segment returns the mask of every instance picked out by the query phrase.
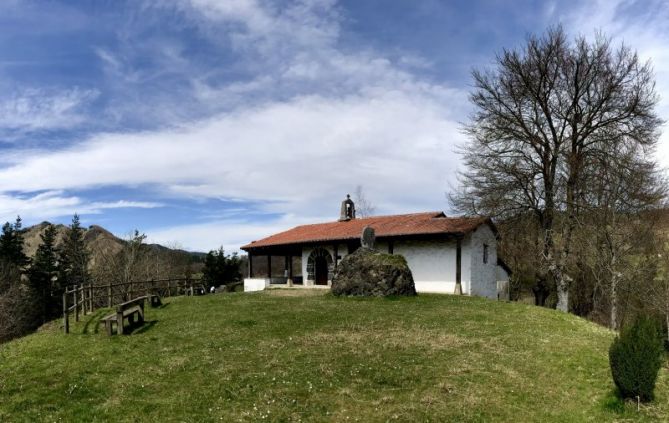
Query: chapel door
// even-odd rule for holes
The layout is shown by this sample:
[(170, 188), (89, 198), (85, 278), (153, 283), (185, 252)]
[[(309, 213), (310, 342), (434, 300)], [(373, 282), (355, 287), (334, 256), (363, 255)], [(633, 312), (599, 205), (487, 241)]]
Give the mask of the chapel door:
[(315, 283), (318, 285), (327, 285), (328, 279), (328, 264), (326, 258), (322, 256), (315, 258)]

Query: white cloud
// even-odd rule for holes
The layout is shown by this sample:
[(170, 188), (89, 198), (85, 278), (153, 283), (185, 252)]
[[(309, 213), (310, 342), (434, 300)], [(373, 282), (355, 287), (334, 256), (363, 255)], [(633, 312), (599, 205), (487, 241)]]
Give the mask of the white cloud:
[(269, 56), (284, 53), (293, 53), (296, 47), (322, 46), (332, 44), (336, 41), (339, 34), (338, 12), (334, 0), (305, 0), (292, 2), (281, 6), (255, 0), (230, 0), (226, 1), (210, 0), (175, 0), (175, 4), (183, 11), (200, 19), (206, 30), (218, 33), (220, 24), (227, 24), (224, 28), (236, 48), (246, 50), (250, 47), (258, 49)]
[[(208, 77), (196, 73), (191, 77), (194, 98), (207, 105), (228, 105), (229, 109), (189, 123), (148, 132), (97, 134), (61, 150), (6, 155), (0, 168), (0, 195), (4, 192), (59, 192), (41, 203), (41, 211), (47, 215), (71, 210), (84, 201), (60, 192), (109, 186), (148, 186), (159, 189), (164, 198), (223, 198), (255, 203), (262, 213), (279, 214), (280, 218), (261, 224), (242, 219), (217, 219), (197, 225), (179, 225), (148, 233), (152, 241), (177, 241), (189, 248), (207, 250), (221, 244), (231, 248), (295, 224), (336, 219), (341, 199), (361, 183), (379, 212), (388, 213), (445, 209), (445, 193), (453, 181), (458, 160), (453, 147), (464, 140), (458, 125), (469, 109), (465, 91), (416, 78), (406, 69), (430, 63), (419, 57), (405, 56), (397, 64), (375, 50), (360, 48), (349, 52), (338, 45), (340, 15), (333, 0), (299, 1), (283, 9), (253, 0), (220, 1), (215, 0), (174, 1), (178, 8), (197, 23), (211, 39), (225, 38), (246, 59), (251, 78), (221, 86), (210, 85)], [(102, 48), (96, 51), (109, 73), (134, 77), (122, 58)], [(30, 198), (18, 200), (15, 195), (13, 209), (30, 208)], [(135, 111), (142, 116), (146, 107), (163, 114), (162, 105), (149, 103)], [(88, 204), (89, 210), (104, 210), (100, 204)], [(170, 56), (176, 62), (182, 61), (177, 49)], [(184, 107), (190, 107), (192, 99), (184, 98)], [(162, 2), (154, 7), (167, 7)]]
[(110, 202), (89, 202), (76, 196), (68, 196), (63, 191), (55, 190), (32, 195), (20, 195), (0, 194), (0, 222), (11, 221), (19, 214), (25, 221), (36, 221), (65, 216), (71, 216), (75, 213), (84, 214), (97, 214), (106, 209), (131, 208), (152, 208), (161, 207), (161, 203), (151, 202), (142, 202), (121, 200)]
[(6, 132), (11, 131), (28, 132), (45, 129), (49, 130), (56, 129), (71, 128), (83, 122), (82, 106), (90, 102), (98, 95), (97, 91), (74, 88), (60, 91), (40, 89), (26, 89), (5, 98), (0, 98), (0, 128)]
[[(0, 191), (35, 191), (61, 189), (80, 189), (110, 185), (155, 184), (174, 194), (214, 198), (239, 198), (272, 202), (273, 211), (288, 212), (317, 213), (336, 208), (336, 204), (321, 205), (323, 201), (335, 201), (357, 184), (362, 184), (391, 210), (440, 205), (457, 160), (452, 151), (453, 143), (460, 139), (457, 124), (448, 118), (449, 110), (425, 93), (376, 92), (339, 99), (325, 98), (317, 96), (298, 98), (286, 103), (273, 103), (261, 108), (225, 115), (175, 131), (101, 135), (63, 151), (37, 153), (27, 157), (17, 157), (13, 165), (0, 170)], [(455, 95), (452, 101), (462, 101)]]
[(200, 224), (178, 225), (157, 230), (147, 232), (147, 242), (168, 245), (177, 244), (188, 250), (205, 252), (223, 246), (228, 253), (238, 251), (240, 247), (250, 242), (264, 237), (270, 234), (289, 229), (292, 227), (311, 222), (303, 217), (289, 216), (267, 222), (251, 222), (244, 220), (216, 220)]

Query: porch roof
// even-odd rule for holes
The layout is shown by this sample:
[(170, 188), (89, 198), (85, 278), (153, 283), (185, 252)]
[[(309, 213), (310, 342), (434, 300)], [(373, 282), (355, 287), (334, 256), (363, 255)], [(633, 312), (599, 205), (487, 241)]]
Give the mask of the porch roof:
[(359, 239), (364, 226), (369, 226), (374, 229), (377, 238), (384, 238), (417, 235), (436, 235), (440, 234), (455, 235), (464, 235), (472, 231), (481, 225), (487, 223), (496, 231), (489, 217), (448, 217), (442, 212), (432, 212), (383, 216), (375, 216), (348, 220), (298, 226), (293, 228), (250, 243), (241, 247), (244, 251), (273, 246), (301, 244), (328, 241), (345, 241)]

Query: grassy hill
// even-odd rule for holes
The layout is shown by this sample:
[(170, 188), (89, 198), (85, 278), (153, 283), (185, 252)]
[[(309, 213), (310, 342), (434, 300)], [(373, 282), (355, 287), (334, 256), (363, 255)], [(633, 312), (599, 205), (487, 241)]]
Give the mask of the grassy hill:
[(575, 316), (530, 306), (494, 302), (476, 298), (429, 295), (398, 299), (343, 299), (319, 292), (279, 290), (254, 294), (227, 294), (169, 299), (165, 308), (147, 310), (148, 324), (128, 336), (107, 337), (94, 328), (101, 311), (79, 323), (70, 335), (62, 334), (56, 321), (33, 335), (0, 346), (0, 421), (361, 421), (611, 421), (618, 420), (651, 421), (669, 419), (669, 379), (667, 369), (662, 369), (655, 403), (636, 412), (636, 404), (622, 404), (614, 397), (606, 353), (614, 334)]

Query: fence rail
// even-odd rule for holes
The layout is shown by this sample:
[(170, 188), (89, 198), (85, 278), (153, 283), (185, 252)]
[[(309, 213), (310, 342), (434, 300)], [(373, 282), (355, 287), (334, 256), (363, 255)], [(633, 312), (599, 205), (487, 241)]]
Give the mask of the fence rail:
[(63, 313), (63, 325), (65, 333), (69, 333), (70, 314), (73, 314), (75, 321), (79, 321), (80, 317), (103, 307), (110, 307), (132, 299), (138, 295), (157, 294), (162, 297), (178, 296), (193, 292), (194, 287), (201, 287), (202, 283), (200, 279), (185, 277), (157, 279), (116, 283), (96, 284), (84, 284), (67, 287), (62, 295)]

